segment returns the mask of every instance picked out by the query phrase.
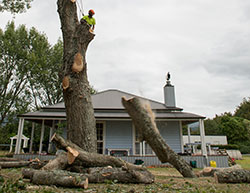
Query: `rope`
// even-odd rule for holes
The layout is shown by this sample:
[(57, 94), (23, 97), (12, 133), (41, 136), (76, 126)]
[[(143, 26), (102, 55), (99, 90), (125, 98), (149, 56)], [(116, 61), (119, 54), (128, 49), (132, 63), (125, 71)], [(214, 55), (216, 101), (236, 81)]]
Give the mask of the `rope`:
[[(82, 14), (80, 15), (80, 19), (81, 17), (84, 16), (84, 12), (83, 12), (83, 3), (82, 3), (82, 0), (80, 1), (80, 5), (79, 3), (78, 0), (76, 1), (80, 11), (80, 14)], [(81, 16), (81, 15), (83, 15)]]

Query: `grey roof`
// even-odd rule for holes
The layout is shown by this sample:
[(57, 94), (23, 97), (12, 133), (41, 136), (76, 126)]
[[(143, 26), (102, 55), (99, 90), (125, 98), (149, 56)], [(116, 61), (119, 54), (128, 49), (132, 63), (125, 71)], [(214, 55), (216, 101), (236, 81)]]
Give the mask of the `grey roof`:
[[(137, 97), (149, 101), (151, 107), (155, 113), (157, 119), (165, 119), (192, 120), (202, 119), (206, 117), (190, 113), (184, 112), (183, 113), (181, 108), (175, 107), (170, 108), (165, 106), (165, 104), (155, 101), (141, 97), (131, 94), (117, 90), (107, 90), (98, 93), (92, 96), (92, 100), (95, 113), (95, 117), (98, 119), (130, 119), (123, 106), (122, 107), (121, 99), (124, 95), (126, 98)], [(53, 105), (44, 107), (39, 111), (27, 113), (19, 116), (28, 119), (42, 119), (40, 118), (51, 119), (55, 118), (62, 119), (66, 119), (65, 107), (63, 102)]]
[[(161, 103), (157, 101), (152, 100), (142, 97), (128, 93), (119, 90), (111, 89), (110, 90), (106, 90), (93, 95), (92, 96), (92, 101), (94, 109), (124, 109), (124, 108), (121, 102), (121, 99), (123, 96), (127, 98), (137, 97), (143, 100), (148, 101), (149, 101), (150, 104), (152, 109), (165, 110), (175, 110), (180, 111), (183, 109), (176, 107), (166, 107), (164, 103)], [(42, 108), (44, 109), (65, 109), (65, 107), (64, 102), (53, 105), (44, 107)]]

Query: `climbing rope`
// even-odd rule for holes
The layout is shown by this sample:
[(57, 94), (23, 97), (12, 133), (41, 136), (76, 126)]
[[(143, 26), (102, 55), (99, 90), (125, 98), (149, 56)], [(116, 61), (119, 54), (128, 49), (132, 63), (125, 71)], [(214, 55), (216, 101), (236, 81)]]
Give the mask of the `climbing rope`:
[[(80, 12), (79, 13), (79, 17), (80, 19), (83, 15), (84, 17), (83, 3), (82, 1), (84, 0), (78, 0), (75, 2), (77, 2), (77, 6), (78, 6)], [(80, 1), (80, 3), (78, 2)]]

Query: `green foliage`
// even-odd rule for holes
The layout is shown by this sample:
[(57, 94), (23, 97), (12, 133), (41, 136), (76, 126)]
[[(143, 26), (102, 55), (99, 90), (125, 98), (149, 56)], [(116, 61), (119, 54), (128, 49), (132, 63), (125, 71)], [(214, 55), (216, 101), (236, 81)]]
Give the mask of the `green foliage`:
[(250, 97), (247, 98), (249, 99), (244, 98), (242, 102), (237, 108), (235, 111), (234, 117), (235, 116), (240, 117), (245, 119), (250, 120)]
[[(207, 135), (226, 135), (228, 140), (229, 145), (230, 144), (235, 144), (237, 145), (239, 150), (243, 153), (250, 153), (250, 96), (248, 99), (244, 98), (242, 103), (236, 109), (234, 114), (229, 113), (225, 113), (220, 115), (216, 115), (216, 117), (212, 119), (206, 119), (205, 122), (205, 127), (206, 131), (205, 131)], [(220, 148), (224, 148), (226, 147), (222, 147)]]
[[(54, 46), (50, 45), (45, 34), (39, 33), (35, 28), (27, 29), (23, 24), (16, 29), (13, 21), (7, 24), (5, 31), (0, 29), (0, 133), (1, 131), (0, 139), (0, 143), (9, 143), (9, 137), (10, 137), (16, 134), (17, 122), (17, 115), (33, 110), (38, 110), (42, 106), (55, 104), (62, 101), (63, 96), (58, 74), (62, 63), (63, 53), (63, 44), (60, 39)], [(24, 135), (27, 132), (30, 125), (25, 125), (24, 130)]]
[(221, 125), (220, 125), (222, 133), (227, 136), (228, 142), (228, 143), (232, 144), (236, 144), (239, 142), (243, 141), (248, 140), (248, 136), (247, 134), (248, 132), (246, 127), (244, 126), (243, 121), (244, 119), (237, 117), (227, 116), (223, 116), (221, 120)]
[(0, 12), (7, 11), (11, 13), (11, 14), (22, 13), (24, 12), (31, 7), (31, 2), (34, 0), (3, 0), (1, 1), (0, 2)]

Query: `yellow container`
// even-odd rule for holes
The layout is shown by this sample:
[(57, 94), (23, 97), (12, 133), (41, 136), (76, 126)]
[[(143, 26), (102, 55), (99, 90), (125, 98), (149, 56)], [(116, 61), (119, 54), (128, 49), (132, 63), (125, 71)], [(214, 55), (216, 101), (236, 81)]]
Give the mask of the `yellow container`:
[(212, 167), (216, 167), (216, 161), (212, 160), (210, 162), (210, 166)]

